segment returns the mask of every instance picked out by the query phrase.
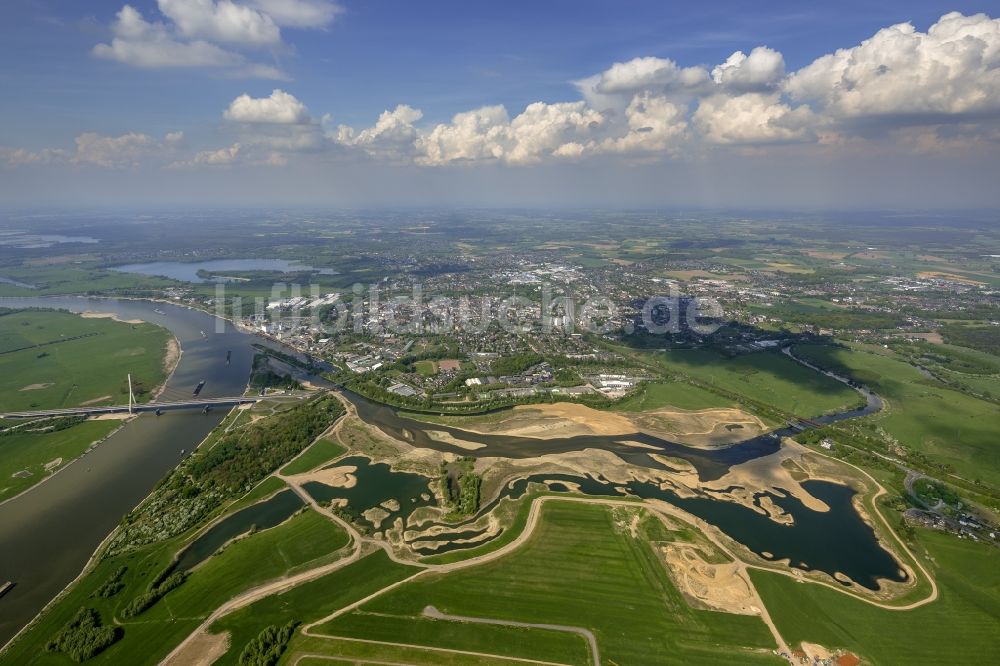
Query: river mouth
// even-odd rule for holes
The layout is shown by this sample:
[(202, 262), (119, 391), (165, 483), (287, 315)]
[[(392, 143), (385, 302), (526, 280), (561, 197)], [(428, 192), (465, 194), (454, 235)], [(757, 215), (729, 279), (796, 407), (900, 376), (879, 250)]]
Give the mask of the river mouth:
[[(865, 522), (854, 505), (855, 490), (846, 485), (823, 480), (806, 480), (801, 483), (803, 490), (830, 509), (823, 511), (806, 506), (800, 499), (781, 489), (756, 493), (753, 501), (758, 510), (704, 493), (694, 497), (683, 496), (652, 482), (613, 483), (602, 477), (558, 474), (534, 474), (511, 481), (474, 516), (455, 524), (435, 523), (436, 527), (445, 528), (438, 541), (469, 539), (469, 527), (505, 498), (517, 499), (526, 493), (530, 483), (544, 483), (551, 490), (602, 496), (629, 496), (666, 501), (711, 524), (764, 560), (775, 562), (785, 561), (791, 568), (823, 572), (842, 585), (851, 586), (844, 578), (870, 591), (881, 590), (881, 581), (905, 582), (909, 579), (903, 567), (880, 543), (872, 526)], [(370, 401), (347, 390), (343, 393), (354, 404), (361, 420), (412, 446), (466, 456), (523, 459), (595, 448), (611, 452), (628, 464), (670, 472), (680, 472), (650, 454), (683, 460), (693, 467), (702, 483), (724, 478), (732, 467), (779, 452), (782, 438), (796, 434), (798, 429), (787, 427), (722, 448), (705, 449), (688, 446), (643, 433), (620, 436), (594, 435), (544, 439), (480, 433), (436, 423), (427, 423), (400, 415), (397, 409)], [(867, 407), (824, 417), (824, 423), (869, 412), (881, 404), (869, 399)], [(431, 555), (477, 546), (481, 541), (428, 550), (415, 549), (418, 554)], [(461, 448), (442, 441), (441, 431), (464, 443)], [(781, 518), (780, 522), (761, 505), (765, 497)], [(627, 442), (638, 442), (649, 448), (639, 449)]]
[[(778, 452), (781, 437), (795, 433), (792, 429), (782, 429), (729, 446), (712, 449), (694, 448), (645, 433), (636, 433), (612, 436), (604, 435), (586, 435), (547, 439), (478, 433), (445, 425), (427, 423), (401, 416), (396, 408), (370, 401), (359, 395), (344, 389), (343, 394), (354, 404), (361, 420), (377, 427), (391, 437), (421, 448), (453, 453), (459, 451), (474, 457), (498, 457), (523, 459), (587, 449), (600, 449), (612, 452), (627, 463), (670, 472), (682, 471), (651, 457), (650, 452), (666, 457), (683, 459), (694, 467), (701, 481), (712, 481), (723, 478), (733, 466)], [(463, 450), (440, 440), (439, 432), (444, 432), (458, 440), (481, 445), (473, 450)], [(637, 442), (650, 448), (640, 449), (629, 442)]]
[[(16, 585), (0, 598), (0, 644), (5, 643), (80, 573), (99, 544), (115, 527), (121, 517), (146, 497), (154, 485), (190, 453), (225, 416), (222, 410), (207, 412), (164, 412), (162, 416), (144, 414), (131, 421), (94, 449), (39, 485), (0, 505), (0, 573)], [(43, 308), (114, 313), (123, 320), (139, 319), (165, 327), (179, 340), (183, 352), (174, 373), (167, 381), (166, 393), (187, 396), (204, 379), (201, 397), (226, 397), (243, 394), (249, 377), (255, 339), (227, 325), (216, 331), (217, 318), (200, 311), (160, 302), (101, 298), (65, 297), (0, 297), (0, 306), (15, 308)], [(123, 379), (129, 370), (122, 368)]]
[[(92, 553), (122, 517), (146, 496), (155, 484), (179, 462), (182, 451), (191, 452), (223, 418), (222, 412), (143, 415), (128, 424), (91, 453), (32, 490), (0, 506), (0, 571), (17, 585), (0, 599), (0, 644), (7, 641), (78, 575)], [(798, 528), (789, 528), (738, 504), (710, 498), (659, 497), (707, 520), (761, 556), (788, 560), (795, 566), (845, 575), (864, 587), (875, 590), (879, 580), (903, 581), (906, 575), (850, 503), (854, 492), (841, 485), (817, 481), (808, 491), (831, 505), (828, 518), (797, 504), (795, 498), (772, 497), (772, 501), (793, 517)], [(676, 470), (652, 457), (649, 452), (690, 462), (703, 482), (720, 479), (734, 466), (779, 451), (781, 437), (796, 432), (787, 428), (720, 449), (697, 449), (640, 433), (620, 437), (588, 436), (549, 440), (481, 434), (401, 417), (393, 408), (345, 392), (362, 418), (393, 437), (419, 447), (477, 457), (531, 458), (547, 454), (597, 448), (608, 450), (630, 464), (671, 472)], [(180, 342), (184, 353), (167, 387), (187, 394), (204, 379), (203, 397), (239, 396), (246, 387), (257, 339), (239, 331), (204, 312), (160, 302), (69, 297), (0, 298), (0, 306), (112, 312), (124, 319), (140, 319), (168, 328)], [(544, 477), (556, 482), (555, 491), (578, 485), (587, 494), (654, 496), (654, 490), (637, 484), (612, 486), (600, 478), (568, 477), (561, 481), (550, 474)], [(431, 438), (429, 430), (449, 432), (454, 437), (484, 445), (474, 451), (462, 450)], [(479, 531), (455, 526), (454, 540), (474, 539)], [(385, 493), (384, 481), (372, 477), (373, 492)], [(829, 418), (850, 418), (867, 412), (867, 408)], [(520, 479), (510, 491), (527, 487), (531, 479)], [(653, 448), (641, 450), (624, 442), (635, 441)], [(835, 541), (821, 538), (832, 533), (842, 535)]]

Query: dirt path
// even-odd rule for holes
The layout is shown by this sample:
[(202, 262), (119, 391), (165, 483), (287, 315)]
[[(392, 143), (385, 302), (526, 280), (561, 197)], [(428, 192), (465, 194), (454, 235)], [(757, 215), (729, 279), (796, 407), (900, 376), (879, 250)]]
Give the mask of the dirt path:
[[(344, 637), (325, 637), (339, 641), (354, 642), (369, 645), (379, 645), (415, 649), (424, 651), (481, 657), (500, 661), (527, 664), (533, 664), (539, 666), (572, 666), (567, 664), (485, 653), (447, 648), (443, 648), (420, 645)], [(411, 664), (363, 658), (343, 657), (314, 654), (300, 654), (292, 664), (298, 664), (302, 659), (311, 658), (354, 664), (375, 664), (387, 666), (416, 666)]]
[[(543, 496), (535, 498), (532, 502), (524, 529), (510, 543), (489, 553), (462, 561), (439, 565), (421, 564), (398, 559), (385, 542), (361, 537), (356, 530), (316, 503), (305, 491), (294, 485), (290, 486), (312, 507), (343, 525), (355, 539), (355, 546), (350, 556), (331, 564), (263, 585), (241, 594), (218, 608), (199, 627), (161, 663), (166, 664), (182, 663), (171, 660), (220, 617), (269, 595), (278, 593), (336, 570), (360, 559), (363, 544), (370, 543), (385, 550), (396, 561), (422, 568), (411, 576), (385, 587), (322, 618), (303, 626), (302, 634), (316, 637), (325, 637), (314, 631), (316, 627), (354, 610), (380, 596), (429, 573), (446, 573), (480, 565), (504, 557), (522, 546), (534, 535), (545, 503), (550, 501), (573, 502), (611, 506), (641, 507), (658, 515), (679, 519), (696, 527), (717, 547), (739, 565), (744, 574), (751, 568), (774, 572), (801, 580), (796, 574), (768, 567), (743, 563), (716, 535), (708, 524), (667, 503), (651, 501), (641, 502), (600, 498)], [(932, 585), (932, 593), (926, 598), (900, 607), (860, 597), (827, 584), (829, 588), (884, 609), (897, 611), (913, 609), (934, 601), (938, 595), (937, 586), (922, 565), (895, 534), (882, 514), (875, 512)], [(781, 635), (755, 587), (751, 584), (751, 593), (760, 617), (774, 637), (779, 654), (788, 658), (791, 651)], [(872, 497), (872, 503), (886, 491), (872, 479), (879, 491)], [(807, 580), (812, 583), (825, 584), (819, 581)]]
[[(714, 532), (716, 528), (672, 505), (654, 500), (642, 502), (599, 498), (542, 496), (532, 500), (525, 526), (511, 542), (491, 552), (462, 561), (437, 565), (416, 562), (399, 558), (387, 542), (364, 536), (350, 524), (325, 507), (321, 506), (294, 480), (277, 472), (273, 475), (283, 480), (308, 506), (341, 526), (351, 536), (354, 547), (349, 557), (296, 575), (276, 580), (240, 594), (218, 608), (186, 639), (163, 660), (161, 664), (183, 664), (177, 658), (190, 643), (197, 640), (219, 618), (263, 598), (315, 579), (359, 560), (366, 544), (382, 549), (395, 562), (421, 568), (415, 574), (377, 591), (318, 620), (303, 626), (302, 634), (317, 637), (325, 636), (312, 631), (315, 627), (360, 607), (385, 593), (428, 573), (446, 573), (480, 565), (504, 557), (522, 546), (534, 535), (544, 504), (551, 500), (613, 506), (642, 507), (658, 515), (679, 519), (698, 528), (713, 544), (738, 564), (739, 570), (749, 583), (748, 569), (753, 568), (777, 573), (802, 580), (793, 572), (744, 562), (731, 551)], [(871, 508), (903, 551), (907, 554), (931, 585), (931, 594), (926, 598), (899, 607), (862, 597), (822, 581), (807, 579), (806, 582), (820, 584), (859, 600), (887, 610), (910, 610), (932, 602), (938, 598), (938, 589), (931, 575), (895, 532), (877, 507), (876, 500), (887, 492), (870, 474), (851, 464), (873, 482), (878, 491), (870, 498)], [(759, 615), (774, 637), (779, 654), (790, 660), (791, 651), (778, 630), (756, 588), (750, 583), (751, 595)], [(319, 437), (336, 435), (350, 416), (357, 416), (354, 406), (335, 391), (348, 413)], [(596, 641), (587, 629), (558, 625), (546, 625), (542, 628), (587, 632), (596, 664), (600, 663)], [(520, 623), (490, 620), (485, 623), (505, 623), (516, 627)]]
[(207, 628), (221, 617), (251, 604), (265, 597), (277, 594), (330, 573), (359, 560), (361, 552), (361, 544), (357, 542), (350, 555), (335, 562), (325, 565), (291, 576), (287, 576), (253, 588), (234, 597), (217, 608), (183, 641), (160, 662), (163, 665), (169, 664), (179, 666), (187, 662), (180, 659), (190, 645), (204, 640), (203, 635), (208, 633)]
[(593, 665), (600, 666), (601, 662), (598, 645), (594, 634), (588, 629), (566, 625), (537, 623), (529, 623), (487, 618), (481, 618), (466, 616), (445, 614), (433, 606), (428, 606), (423, 611), (422, 615), (433, 619), (459, 622), (481, 624), (540, 629), (571, 633), (581, 636), (588, 642)]

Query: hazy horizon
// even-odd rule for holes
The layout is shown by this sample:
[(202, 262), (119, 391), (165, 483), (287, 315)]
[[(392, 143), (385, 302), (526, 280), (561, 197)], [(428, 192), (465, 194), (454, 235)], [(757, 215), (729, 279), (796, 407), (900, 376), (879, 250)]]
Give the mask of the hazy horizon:
[(807, 8), (781, 2), (761, 10), (727, 2), (700, 9), (641, 2), (624, 9), (613, 3), (483, 6), (446, 2), (420, 9), (406, 3), (303, 0), (226, 2), (102, 0), (82, 6), (45, 2), (0, 8), (5, 102), (0, 107), (0, 205), (134, 204), (391, 206), (800, 208), (823, 209), (999, 208), (1000, 84), (1000, 20), (985, 2), (900, 2)]

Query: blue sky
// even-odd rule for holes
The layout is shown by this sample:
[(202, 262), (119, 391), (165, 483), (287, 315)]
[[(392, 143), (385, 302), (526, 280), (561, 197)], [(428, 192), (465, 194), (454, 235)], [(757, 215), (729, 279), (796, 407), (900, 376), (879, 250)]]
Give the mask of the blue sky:
[[(297, 191), (293, 183), (303, 171), (338, 174), (349, 168), (363, 171), (374, 181), (398, 182), (413, 171), (438, 171), (420, 178), (476, 184), (489, 204), (489, 181), (507, 198), (535, 172), (559, 184), (560, 199), (572, 198), (574, 176), (582, 191), (610, 170), (635, 169), (644, 183), (669, 182), (678, 173), (705, 172), (703, 185), (752, 163), (771, 166), (813, 164), (829, 177), (863, 169), (885, 169), (884, 154), (893, 153), (899, 168), (910, 168), (906, 145), (939, 166), (940, 177), (965, 179), (960, 196), (971, 205), (993, 205), (995, 195), (977, 190), (980, 174), (998, 171), (997, 8), (981, 2), (702, 3), (613, 1), (567, 2), (396, 2), (365, 0), (135, 0), (132, 23), (121, 20), (122, 0), (81, 2), (38, 0), (0, 6), (0, 160), (17, 191), (0, 189), (0, 196), (40, 195), (53, 180), (101, 185), (92, 195), (113, 199), (115, 182), (142, 183), (141, 193), (167, 180), (196, 199), (209, 199), (212, 193), (191, 183), (213, 181), (228, 195), (240, 182), (274, 183), (272, 197), (323, 199), (318, 185)], [(909, 47), (920, 50), (913, 62), (929, 71), (908, 91), (890, 77), (875, 79), (851, 98), (835, 93), (860, 74), (831, 65), (796, 74), (827, 53), (859, 47), (882, 28), (910, 21), (917, 36), (888, 37), (864, 54), (870, 72), (880, 67), (903, 80)], [(982, 62), (966, 72), (947, 59), (948, 43), (979, 39), (971, 50)], [(755, 71), (761, 78), (728, 84), (716, 70), (739, 50), (744, 77)], [(272, 33), (229, 33), (223, 11), (233, 9)], [(950, 11), (965, 15), (942, 39), (925, 38), (929, 28)], [(151, 34), (170, 42), (152, 61), (142, 66), (133, 50), (155, 41)], [(479, 113), (463, 127), (453, 116), (501, 105), (506, 115)], [(907, 204), (903, 190), (883, 201), (873, 192), (858, 201)], [(188, 57), (197, 45), (201, 64), (178, 66), (171, 58)], [(518, 118), (526, 106), (545, 103), (533, 117)], [(912, 174), (926, 179), (936, 172), (924, 164)], [(952, 78), (933, 78), (943, 61)], [(589, 94), (582, 81), (603, 75)], [(207, 169), (200, 179), (178, 172)], [(740, 196), (710, 198), (738, 205)], [(962, 157), (969, 145), (979, 146), (977, 155)], [(260, 115), (284, 111), (281, 121)]]

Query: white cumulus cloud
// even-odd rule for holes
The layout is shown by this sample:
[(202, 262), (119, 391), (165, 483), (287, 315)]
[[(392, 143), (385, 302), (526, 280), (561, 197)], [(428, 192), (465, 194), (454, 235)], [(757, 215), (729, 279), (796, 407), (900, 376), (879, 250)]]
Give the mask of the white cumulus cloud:
[(306, 106), (294, 96), (280, 89), (274, 89), (269, 97), (259, 98), (253, 98), (245, 93), (234, 99), (223, 114), (226, 120), (243, 123), (294, 124), (302, 124), (309, 123), (311, 119)]
[(747, 93), (736, 96), (716, 95), (702, 99), (693, 115), (693, 122), (705, 139), (710, 143), (725, 144), (765, 143), (799, 141), (811, 136), (811, 126), (814, 120), (811, 110), (803, 105), (794, 109), (787, 104), (780, 102), (778, 94)]
[(280, 29), (270, 16), (251, 7), (235, 3), (230, 0), (158, 0), (158, 6), (161, 12), (173, 22), (181, 34), (190, 38), (201, 38), (215, 41), (242, 45), (259, 46), (278, 44), (281, 40)]
[(132, 5), (124, 5), (111, 25), (112, 39), (107, 43), (99, 43), (91, 50), (95, 56), (142, 68), (213, 68), (236, 78), (288, 79), (287, 75), (277, 66), (249, 59), (243, 52), (266, 48), (273, 52), (289, 51), (283, 41), (281, 26), (297, 29), (326, 28), (341, 10), (340, 6), (329, 0), (156, 0), (162, 20), (148, 20)]
[(967, 16), (954, 12), (945, 15), (924, 34), (908, 22), (883, 29), (857, 46), (823, 56), (790, 76), (786, 89), (794, 99), (810, 103), (834, 118), (849, 119), (894, 116), (899, 123), (907, 116), (917, 121), (922, 116), (960, 116), (972, 114), (1000, 112), (1000, 19), (992, 19), (984, 14)]
[(221, 47), (203, 39), (189, 39), (179, 34), (173, 27), (161, 22), (147, 21), (138, 10), (126, 4), (117, 14), (112, 26), (113, 37), (110, 43), (99, 43), (92, 48), (93, 56), (116, 61), (129, 66), (150, 69), (181, 68), (215, 68), (237, 77), (279, 79), (288, 78), (279, 69), (273, 66), (249, 61), (241, 54)]
[(749, 55), (737, 50), (723, 63), (712, 69), (712, 79), (717, 84), (735, 92), (760, 92), (773, 89), (781, 83), (785, 75), (785, 66), (782, 54), (765, 46), (761, 46), (753, 49)]
[(622, 153), (646, 153), (654, 151), (667, 151), (684, 138), (687, 132), (688, 124), (685, 117), (686, 109), (663, 96), (655, 96), (648, 92), (634, 96), (626, 109), (627, 131), (624, 135), (605, 139), (601, 147), (605, 150)]
[(343, 9), (336, 3), (329, 0), (250, 0), (249, 4), (263, 12), (274, 20), (277, 25), (298, 28), (322, 28), (328, 26)]
[(641, 57), (622, 63), (616, 63), (599, 75), (593, 87), (596, 92), (603, 94), (633, 93), (638, 91), (647, 90), (691, 89), (699, 87), (708, 81), (708, 73), (703, 67), (680, 67), (673, 60), (653, 57)]
[(240, 153), (242, 147), (240, 143), (235, 143), (228, 147), (224, 147), (216, 150), (207, 150), (197, 152), (192, 159), (172, 162), (168, 167), (172, 169), (185, 168), (204, 166), (223, 166), (233, 164)]

